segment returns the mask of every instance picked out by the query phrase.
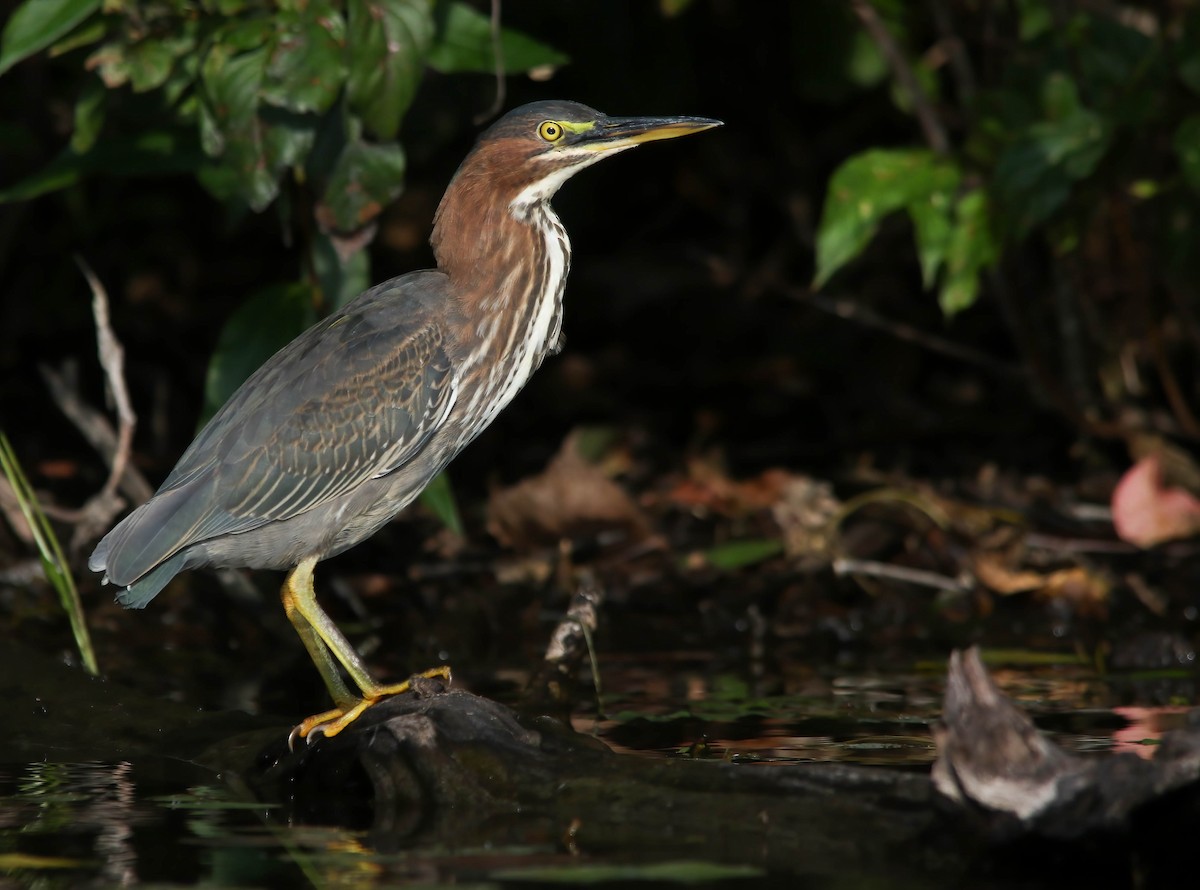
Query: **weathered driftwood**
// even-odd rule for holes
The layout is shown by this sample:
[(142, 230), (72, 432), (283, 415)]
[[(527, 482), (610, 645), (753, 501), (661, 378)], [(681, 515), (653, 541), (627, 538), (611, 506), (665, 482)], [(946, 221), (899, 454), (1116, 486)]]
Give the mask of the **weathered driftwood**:
[(1069, 840), (1096, 834), (1130, 832), (1144, 806), (1190, 786), (1195, 800), (1200, 779), (1200, 720), (1191, 728), (1166, 733), (1152, 761), (1130, 754), (1082, 757), (1065, 752), (1037, 730), (1032, 721), (999, 691), (984, 668), (977, 649), (951, 655), (942, 721), (934, 730), (940, 755), (932, 771), (933, 785), (994, 839), (1033, 835)]

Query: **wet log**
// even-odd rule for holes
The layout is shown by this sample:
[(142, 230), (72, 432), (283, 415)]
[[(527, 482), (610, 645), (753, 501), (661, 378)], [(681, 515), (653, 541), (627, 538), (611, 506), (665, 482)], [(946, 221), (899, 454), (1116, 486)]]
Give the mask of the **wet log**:
[(262, 754), (251, 782), (263, 799), (288, 800), (287, 820), (349, 824), (367, 831), (376, 850), (424, 845), (550, 843), (581, 853), (697, 857), (787, 871), (804, 861), (821, 874), (847, 868), (859, 875), (886, 877), (892, 887), (929, 878), (1046, 870), (1053, 863), (1073, 877), (1132, 875), (1133, 864), (1154, 850), (1156, 876), (1187, 874), (1191, 832), (1200, 814), (1200, 729), (1172, 733), (1151, 762), (1131, 755), (1077, 757), (1057, 747), (996, 689), (974, 650), (951, 659), (945, 717), (935, 731), (940, 753), (931, 778), (917, 773), (824, 763), (755, 765), (685, 759), (653, 760), (620, 755), (548, 718), (526, 718), (495, 702), (427, 680), (416, 691), (379, 704), (343, 734), (291, 753), (281, 741)]
[[(646, 759), (616, 754), (600, 742), (549, 719), (526, 718), (492, 701), (427, 680), (417, 691), (380, 703), (343, 733), (292, 753), (282, 744), (265, 753), (253, 784), (264, 799), (289, 801), (282, 819), (351, 824), (368, 832), (372, 848), (384, 850), (433, 845), (506, 846), (535, 843), (593, 855), (672, 857), (754, 865), (768, 871), (795, 871), (798, 863), (811, 863), (812, 871), (831, 874), (851, 866), (903, 884), (932, 872), (961, 872), (967, 863), (961, 838), (951, 841), (935, 809), (929, 779), (914, 773), (823, 764), (748, 767), (720, 761)], [(363, 803), (356, 815), (345, 810), (347, 798)]]

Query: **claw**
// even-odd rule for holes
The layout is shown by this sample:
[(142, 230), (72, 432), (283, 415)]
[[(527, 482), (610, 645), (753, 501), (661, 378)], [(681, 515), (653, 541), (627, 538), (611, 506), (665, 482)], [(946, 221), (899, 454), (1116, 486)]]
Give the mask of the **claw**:
[(328, 738), (334, 737), (356, 720), (368, 709), (380, 700), (412, 690), (413, 679), (440, 679), (447, 683), (451, 682), (451, 672), (449, 666), (441, 666), (417, 674), (412, 678), (393, 685), (376, 687), (365, 693), (363, 699), (309, 717), (293, 728), (288, 739), (289, 750), (294, 750), (295, 738), (304, 738), (311, 746), (318, 735)]

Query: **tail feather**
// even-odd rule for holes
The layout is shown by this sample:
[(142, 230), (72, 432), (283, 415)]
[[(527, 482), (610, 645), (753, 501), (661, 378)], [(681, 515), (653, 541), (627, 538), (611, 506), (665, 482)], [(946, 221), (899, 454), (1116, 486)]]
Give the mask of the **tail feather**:
[(116, 601), (125, 608), (134, 609), (144, 608), (165, 586), (176, 574), (187, 568), (187, 553), (180, 552), (160, 564), (120, 591), (116, 596)]
[(116, 596), (119, 603), (130, 608), (143, 608), (175, 574), (189, 567), (188, 548), (206, 537), (204, 527), (214, 519), (209, 497), (196, 489), (212, 482), (202, 478), (193, 480), (177, 488), (160, 491), (149, 501), (137, 508), (102, 539), (89, 559), (90, 570), (105, 573), (105, 580), (125, 589)]

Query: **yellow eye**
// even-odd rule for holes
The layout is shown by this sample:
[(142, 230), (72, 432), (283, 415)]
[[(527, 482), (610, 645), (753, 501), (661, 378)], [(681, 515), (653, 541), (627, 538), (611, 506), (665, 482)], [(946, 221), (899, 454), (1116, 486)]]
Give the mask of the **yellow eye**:
[(557, 142), (564, 134), (564, 128), (559, 124), (553, 121), (543, 121), (538, 128), (538, 135), (547, 142)]

